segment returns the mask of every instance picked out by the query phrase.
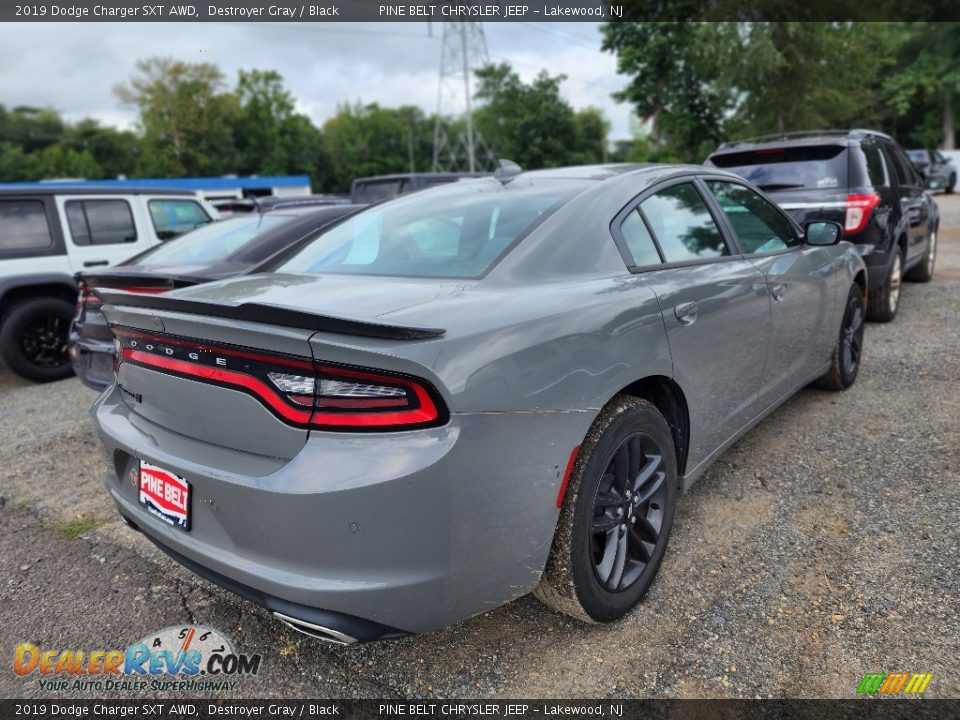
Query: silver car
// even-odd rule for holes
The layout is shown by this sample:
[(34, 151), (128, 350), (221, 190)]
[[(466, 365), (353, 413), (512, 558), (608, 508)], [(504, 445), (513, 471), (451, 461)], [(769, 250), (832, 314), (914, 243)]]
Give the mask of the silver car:
[(532, 591), (552, 607), (587, 621), (613, 621), (631, 610), (649, 588), (664, 555), (678, 498), (728, 446), (799, 389), (814, 381), (839, 391), (854, 383), (862, 354), (865, 266), (836, 223), (799, 227), (754, 187), (735, 175), (702, 166), (597, 166), (523, 173), (513, 165), (492, 177), (432, 189), (369, 208), (322, 232), (263, 272), (153, 296), (102, 290), (103, 310), (116, 336), (119, 361), (116, 381), (92, 410), (116, 474), (105, 482), (123, 517), (186, 567), (262, 606), (298, 630), (344, 644), (429, 631), (498, 606)]

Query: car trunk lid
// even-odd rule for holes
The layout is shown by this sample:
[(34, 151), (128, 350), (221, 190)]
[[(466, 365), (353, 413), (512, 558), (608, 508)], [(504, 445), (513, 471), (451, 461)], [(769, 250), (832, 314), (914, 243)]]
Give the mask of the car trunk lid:
[[(377, 322), (374, 313), (385, 307), (368, 303), (366, 317), (344, 317), (300, 310), (304, 305), (277, 288), (256, 293), (248, 282), (236, 280), (211, 293), (206, 285), (175, 293), (143, 294), (99, 290), (104, 313), (121, 346), (117, 381), (127, 407), (138, 416), (185, 435), (221, 446), (274, 457), (293, 458), (307, 440), (311, 428), (338, 425), (338, 429), (377, 429), (377, 421), (395, 418), (415, 428), (439, 420), (442, 403), (428, 383), (418, 383), (399, 373), (363, 371), (377, 355), (359, 350), (340, 361), (362, 369), (329, 366), (313, 355), (310, 340), (317, 331), (381, 340), (404, 341), (440, 337), (442, 329)], [(265, 298), (275, 300), (284, 295), (288, 305), (258, 302)], [(331, 284), (331, 306), (341, 290)], [(412, 411), (430, 406), (438, 411), (433, 414)], [(225, 295), (244, 301), (223, 302)], [(414, 302), (412, 292), (403, 302)]]

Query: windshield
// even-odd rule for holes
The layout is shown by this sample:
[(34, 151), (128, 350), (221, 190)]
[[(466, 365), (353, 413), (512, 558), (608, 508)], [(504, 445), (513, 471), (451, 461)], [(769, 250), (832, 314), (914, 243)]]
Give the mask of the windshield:
[(295, 255), (274, 269), (279, 272), (308, 273), (368, 274), (404, 277), (478, 277), (488, 270), (518, 237), (541, 222), (571, 194), (569, 185), (519, 189), (490, 184), (468, 183), (411, 195), (366, 210), (327, 230), (308, 243)]
[(729, 170), (767, 191), (790, 189), (817, 189), (846, 187), (848, 183), (847, 156), (844, 146), (826, 146), (807, 146), (788, 148), (766, 148), (750, 151), (717, 155), (710, 160), (715, 166)]
[(262, 234), (291, 220), (290, 216), (253, 214), (219, 221), (195, 230), (157, 247), (153, 250), (136, 259), (134, 264), (146, 266), (175, 265), (207, 265), (216, 263), (224, 260)]

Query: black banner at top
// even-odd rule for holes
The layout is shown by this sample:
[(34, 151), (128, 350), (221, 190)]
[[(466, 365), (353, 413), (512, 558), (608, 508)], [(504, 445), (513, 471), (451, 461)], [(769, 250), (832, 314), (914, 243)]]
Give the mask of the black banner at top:
[(176, 700), (78, 700), (62, 699), (0, 700), (0, 720), (46, 720), (115, 718), (161, 720), (253, 720), (260, 718), (283, 718), (311, 720), (334, 718), (401, 720), (419, 719), (532, 720), (557, 720), (576, 717), (633, 720), (942, 720), (960, 716), (960, 700), (883, 700), (874, 698), (855, 700), (629, 700), (607, 699), (559, 700), (512, 700), (436, 699), (416, 701), (391, 699), (373, 700), (300, 699), (292, 700), (233, 700), (184, 698)]
[(713, 21), (900, 21), (905, 20), (960, 21), (960, 2), (945, 0), (923, 3), (898, 0), (752, 0), (525, 0), (429, 0), (425, 2), (391, 0), (179, 0), (0, 0), (0, 21), (43, 22), (396, 22), (480, 21), (484, 22), (545, 21), (552, 22)]

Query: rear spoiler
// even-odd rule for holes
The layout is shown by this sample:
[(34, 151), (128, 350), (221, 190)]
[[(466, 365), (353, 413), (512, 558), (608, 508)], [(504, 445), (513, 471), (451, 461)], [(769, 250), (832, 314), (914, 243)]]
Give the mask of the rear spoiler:
[(444, 329), (384, 324), (354, 319), (330, 316), (293, 309), (255, 303), (231, 305), (175, 298), (162, 294), (154, 295), (133, 293), (97, 287), (94, 292), (104, 304), (119, 306), (136, 307), (267, 324), (316, 331), (394, 340), (416, 340), (437, 338), (446, 333)]

